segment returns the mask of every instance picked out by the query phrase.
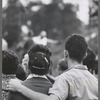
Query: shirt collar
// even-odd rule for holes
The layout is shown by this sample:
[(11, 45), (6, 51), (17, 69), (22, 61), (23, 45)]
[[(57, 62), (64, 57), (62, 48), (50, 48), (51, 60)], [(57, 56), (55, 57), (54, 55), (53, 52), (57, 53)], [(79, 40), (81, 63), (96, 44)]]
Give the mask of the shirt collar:
[(32, 74), (28, 74), (30, 75), (26, 78), (29, 79), (33, 77), (39, 77), (47, 79), (48, 78), (44, 75), (40, 75)]
[(73, 67), (67, 69), (66, 71), (73, 69), (77, 69), (84, 70), (88, 70), (87, 66), (85, 65), (77, 65)]
[(85, 65), (78, 65), (74, 67), (76, 68), (75, 69), (87, 70), (88, 70), (87, 66)]

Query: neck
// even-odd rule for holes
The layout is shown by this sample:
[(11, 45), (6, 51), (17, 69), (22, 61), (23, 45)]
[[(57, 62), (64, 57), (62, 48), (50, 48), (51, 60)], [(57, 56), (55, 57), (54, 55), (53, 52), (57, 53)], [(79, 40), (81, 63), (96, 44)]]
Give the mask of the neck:
[(72, 59), (69, 59), (68, 62), (68, 68), (70, 68), (74, 67), (78, 65), (82, 65), (82, 62), (80, 63)]

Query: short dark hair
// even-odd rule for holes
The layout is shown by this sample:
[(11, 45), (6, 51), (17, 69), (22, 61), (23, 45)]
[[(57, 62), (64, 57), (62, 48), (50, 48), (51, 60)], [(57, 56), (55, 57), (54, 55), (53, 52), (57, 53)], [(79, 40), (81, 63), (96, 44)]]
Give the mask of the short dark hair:
[(40, 44), (36, 44), (32, 46), (28, 53), (29, 57), (29, 64), (28, 62), (29, 69), (30, 69), (32, 73), (40, 75), (43, 75), (47, 73), (49, 69), (50, 65), (50, 57), (52, 53), (50, 51), (47, 47), (48, 46), (38, 45)]
[(12, 51), (10, 50), (11, 51), (7, 51), (3, 50), (2, 53), (2, 70), (3, 74), (7, 74), (5, 75), (11, 74), (15, 74), (17, 70), (19, 62), (18, 59), (17, 55)]
[(95, 61), (96, 63), (95, 57), (96, 59), (96, 54), (94, 52), (91, 48), (88, 48), (87, 51), (87, 56), (83, 61), (83, 63), (85, 66), (86, 64), (89, 70), (94, 68), (95, 66)]
[(24, 70), (20, 64), (19, 64), (18, 68), (16, 72), (16, 77), (21, 80), (24, 81), (26, 78), (26, 74)]
[(68, 50), (69, 54), (69, 56), (70, 58), (75, 60), (79, 62), (79, 63), (83, 61), (85, 53), (86, 53), (87, 48), (87, 44), (84, 37), (78, 34), (73, 34), (69, 36), (68, 36), (65, 41), (65, 50)]

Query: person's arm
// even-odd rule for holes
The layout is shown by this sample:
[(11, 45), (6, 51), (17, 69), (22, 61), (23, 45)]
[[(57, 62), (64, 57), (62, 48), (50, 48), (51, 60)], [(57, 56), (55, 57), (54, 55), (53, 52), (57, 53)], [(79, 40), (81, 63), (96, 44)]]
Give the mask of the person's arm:
[(55, 44), (59, 42), (57, 40), (47, 39), (47, 42), (50, 43), (54, 43)]
[(31, 100), (59, 100), (59, 98), (55, 95), (50, 95), (50, 96), (40, 93), (33, 91), (29, 89), (20, 83), (20, 81), (14, 79), (10, 81), (9, 86), (9, 90), (14, 91), (20, 92), (21, 94), (25, 96)]

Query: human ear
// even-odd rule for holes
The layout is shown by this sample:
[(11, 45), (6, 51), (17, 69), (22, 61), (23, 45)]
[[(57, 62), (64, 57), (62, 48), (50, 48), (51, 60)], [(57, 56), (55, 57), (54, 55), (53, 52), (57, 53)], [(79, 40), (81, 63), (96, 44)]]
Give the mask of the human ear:
[(69, 55), (68, 50), (64, 50), (64, 56), (66, 59)]
[(87, 56), (87, 51), (84, 56), (84, 60)]

